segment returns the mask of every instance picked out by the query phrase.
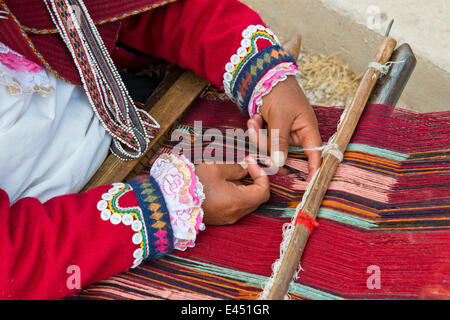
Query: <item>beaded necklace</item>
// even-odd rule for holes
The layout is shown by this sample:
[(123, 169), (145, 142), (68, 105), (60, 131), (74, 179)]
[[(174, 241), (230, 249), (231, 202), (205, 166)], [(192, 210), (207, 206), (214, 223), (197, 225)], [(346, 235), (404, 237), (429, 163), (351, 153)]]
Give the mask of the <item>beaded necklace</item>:
[(80, 75), (86, 93), (96, 115), (103, 126), (112, 137), (111, 152), (124, 161), (141, 157), (147, 149), (150, 139), (156, 135), (159, 125), (147, 112), (136, 107), (125, 86), (101, 38), (99, 33), (82, 0), (45, 0), (46, 6), (55, 25), (72, 56)]

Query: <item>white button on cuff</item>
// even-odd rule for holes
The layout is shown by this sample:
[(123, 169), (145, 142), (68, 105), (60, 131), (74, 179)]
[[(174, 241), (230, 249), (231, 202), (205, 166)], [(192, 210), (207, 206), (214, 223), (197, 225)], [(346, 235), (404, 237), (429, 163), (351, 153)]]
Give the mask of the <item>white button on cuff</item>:
[(104, 200), (100, 200), (97, 204), (97, 208), (100, 212), (101, 211), (107, 208), (108, 206), (107, 202)]
[(105, 193), (102, 195), (102, 199), (108, 201), (113, 199), (113, 195), (109, 193)]
[(131, 225), (133, 221), (133, 218), (131, 214), (126, 214), (124, 215), (123, 215), (122, 219), (122, 223), (127, 226)]
[(142, 224), (139, 220), (135, 220), (131, 225), (131, 227), (133, 231), (138, 232), (142, 229)]
[(143, 239), (142, 235), (139, 233), (135, 233), (132, 238), (132, 242), (137, 245), (141, 243)]
[(117, 213), (113, 213), (110, 219), (110, 220), (112, 224), (117, 225), (120, 223), (121, 223), (122, 219), (121, 215)]
[(106, 221), (110, 219), (111, 215), (111, 213), (109, 209), (104, 209), (103, 211), (102, 209), (101, 216), (102, 220)]
[(133, 257), (136, 259), (139, 259), (143, 257), (143, 249), (141, 248), (136, 249), (133, 253)]

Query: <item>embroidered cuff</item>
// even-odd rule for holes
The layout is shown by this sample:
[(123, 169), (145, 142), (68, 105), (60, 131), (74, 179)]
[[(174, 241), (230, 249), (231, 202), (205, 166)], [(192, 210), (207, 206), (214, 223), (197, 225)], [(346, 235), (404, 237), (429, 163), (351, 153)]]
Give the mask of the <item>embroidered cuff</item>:
[(148, 238), (148, 243), (147, 254), (143, 254), (143, 259), (150, 258), (156, 258), (161, 257), (173, 251), (173, 234), (168, 210), (164, 198), (156, 181), (150, 176), (140, 176), (128, 182), (130, 186), (134, 189), (135, 194), (142, 212), (144, 223), (143, 227), (145, 228)]
[(203, 222), (203, 211), (201, 206), (205, 197), (203, 193), (203, 186), (195, 174), (195, 169), (193, 164), (183, 156), (176, 156), (172, 154), (162, 154), (154, 163), (150, 172), (151, 176), (155, 179), (159, 186), (166, 202), (170, 215), (170, 219), (174, 236), (174, 248), (183, 251), (187, 248), (194, 246), (196, 237), (199, 232), (205, 229)]
[(255, 87), (251, 96), (250, 101), (248, 105), (248, 113), (251, 118), (255, 114), (260, 112), (259, 110), (263, 103), (262, 97), (271, 92), (272, 88), (276, 86), (279, 83), (287, 79), (287, 76), (292, 75), (297, 76), (299, 72), (297, 65), (291, 62), (285, 62), (279, 64), (273, 68), (268, 71), (258, 82)]
[[(144, 259), (152, 257), (158, 257), (171, 251), (171, 234), (170, 223), (164, 222), (164, 216), (168, 220), (168, 215), (163, 198), (156, 183), (151, 181), (149, 177), (140, 177), (128, 184), (120, 183), (114, 183), (108, 191), (103, 194), (97, 205), (102, 220), (107, 221), (115, 225), (122, 224), (131, 228), (134, 233), (130, 240), (137, 246), (133, 253), (134, 262), (132, 268), (137, 267)], [(130, 200), (134, 190), (134, 195), (138, 200), (139, 206), (129, 206)]]
[(283, 62), (289, 62), (296, 63), (295, 58), (280, 46), (277, 38), (271, 30), (261, 25), (250, 25), (242, 33), (243, 39), (241, 42), (241, 46), (226, 65), (225, 70), (223, 83), (225, 92), (238, 106), (245, 114), (254, 89), (259, 80), (272, 68)]

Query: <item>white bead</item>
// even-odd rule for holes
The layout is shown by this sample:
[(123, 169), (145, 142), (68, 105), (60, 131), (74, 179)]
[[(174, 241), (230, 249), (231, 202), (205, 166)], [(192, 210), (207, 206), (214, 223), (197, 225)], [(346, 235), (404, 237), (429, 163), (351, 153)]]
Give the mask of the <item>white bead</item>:
[(247, 38), (247, 39), (251, 37), (252, 35), (252, 33), (247, 29), (242, 32), (242, 36), (243, 38)]
[(243, 57), (245, 57), (247, 55), (247, 51), (249, 51), (244, 47), (240, 47), (237, 52), (238, 56)]
[(110, 220), (112, 224), (117, 225), (120, 223), (121, 223), (122, 219), (120, 214), (116, 213), (115, 213), (111, 216)]
[(112, 200), (113, 198), (113, 196), (109, 193), (105, 193), (102, 195), (102, 199), (108, 201)]
[(260, 31), (267, 29), (265, 27), (259, 24), (255, 27), (259, 30), (262, 30)]
[(254, 33), (257, 31), (257, 27), (254, 25), (250, 25), (247, 29), (249, 32), (253, 34)]
[(231, 73), (227, 72), (224, 74), (224, 78), (226, 81), (230, 81), (232, 80), (232, 76)]
[(225, 67), (225, 70), (228, 72), (233, 72), (235, 68), (235, 66), (231, 63), (227, 63)]
[(141, 258), (136, 259), (134, 260), (132, 268), (135, 268), (141, 264), (143, 260), (142, 256)]
[(117, 182), (119, 183), (113, 183), (112, 185), (117, 188), (123, 188), (125, 185), (123, 183)]
[(204, 231), (206, 228), (204, 223), (201, 223), (199, 226), (199, 231)]
[(133, 221), (133, 218), (131, 214), (124, 214), (122, 217), (122, 223), (127, 226), (131, 225)]
[(131, 227), (133, 231), (138, 232), (142, 229), (142, 224), (139, 220), (135, 220), (132, 224)]
[(267, 33), (268, 33), (273, 36), (274, 34), (272, 30), (268, 28), (266, 28)]
[(243, 39), (241, 42), (241, 46), (245, 48), (249, 48), (251, 45), (251, 40), (249, 39)]
[(132, 238), (132, 242), (137, 245), (141, 243), (143, 239), (142, 235), (139, 233), (135, 233)]
[(115, 187), (112, 188), (107, 191), (112, 195), (114, 195), (118, 193), (119, 191), (119, 189)]
[(233, 54), (235, 55), (232, 55), (230, 60), (232, 64), (233, 63), (235, 65), (239, 63), (240, 62), (240, 58), (237, 54)]
[(108, 207), (108, 203), (104, 200), (100, 200), (97, 204), (97, 208), (100, 212), (101, 211), (107, 208)]
[(133, 253), (133, 257), (136, 259), (139, 259), (143, 257), (143, 249), (141, 248), (136, 249)]
[(111, 218), (111, 213), (109, 209), (104, 209), (103, 211), (102, 209), (101, 215), (101, 219), (105, 221), (109, 220), (110, 216)]

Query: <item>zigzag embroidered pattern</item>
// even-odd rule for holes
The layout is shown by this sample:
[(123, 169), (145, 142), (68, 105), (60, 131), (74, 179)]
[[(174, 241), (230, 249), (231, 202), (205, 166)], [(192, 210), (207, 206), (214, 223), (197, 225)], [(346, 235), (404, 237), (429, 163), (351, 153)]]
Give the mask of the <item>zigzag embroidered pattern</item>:
[(246, 107), (251, 97), (253, 85), (251, 84), (256, 82), (271, 68), (282, 62), (289, 62), (296, 63), (295, 59), (289, 53), (279, 46), (275, 45), (270, 47), (265, 48), (253, 56), (242, 68), (236, 78), (232, 93), (237, 105), (246, 112)]
[(164, 203), (162, 194), (157, 189), (157, 183), (153, 180), (145, 176), (140, 176), (134, 180), (140, 184), (137, 184), (131, 181), (130, 183), (136, 191), (139, 202), (142, 207), (146, 207), (143, 213), (149, 215), (148, 233), (149, 239), (149, 256), (156, 257), (163, 255), (171, 250), (172, 247), (171, 242), (172, 235), (167, 232), (169, 220), (167, 209), (160, 204)]
[[(322, 204), (318, 218), (319, 226), (312, 235), (304, 253), (299, 280), (292, 284), (289, 291), (292, 299), (386, 299), (450, 298), (450, 155), (450, 112), (418, 114), (386, 106), (374, 105), (366, 108), (343, 161), (339, 167)], [(271, 273), (271, 265), (278, 257), (282, 225), (290, 219), (306, 188), (306, 157), (300, 148), (292, 148), (288, 160), (292, 175), (271, 177), (271, 199), (259, 209), (234, 225), (221, 227), (211, 226), (199, 234), (195, 247), (184, 252), (177, 252), (91, 286), (79, 293), (77, 297), (87, 299), (255, 299)], [(221, 129), (234, 128), (245, 128), (246, 117), (240, 114), (231, 102), (210, 92), (195, 102), (183, 119), (181, 128), (193, 132), (193, 120), (203, 120), (203, 130), (213, 127)], [(323, 142), (335, 132), (342, 109), (333, 107), (314, 107), (319, 121)], [(368, 283), (370, 266), (378, 266), (380, 270), (380, 289), (371, 289)], [(167, 152), (175, 143), (165, 143), (159, 152)]]

